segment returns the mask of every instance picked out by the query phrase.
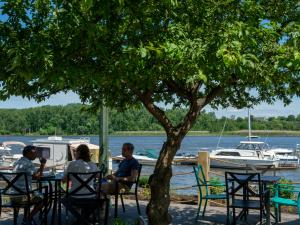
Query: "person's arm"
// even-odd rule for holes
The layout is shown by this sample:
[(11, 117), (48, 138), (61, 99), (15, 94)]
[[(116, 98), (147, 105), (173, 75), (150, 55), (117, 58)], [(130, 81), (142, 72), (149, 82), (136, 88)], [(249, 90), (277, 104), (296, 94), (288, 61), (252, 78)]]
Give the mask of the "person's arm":
[(40, 161), (40, 165), (39, 169), (31, 176), (35, 179), (38, 179), (42, 176), (44, 168), (45, 168), (45, 165), (47, 160), (43, 158), (41, 158)]
[(116, 172), (111, 174), (110, 174), (105, 177), (106, 179), (110, 180), (114, 180), (116, 176)]
[(126, 182), (135, 182), (138, 175), (138, 170), (136, 169), (132, 169), (131, 171), (131, 175), (127, 177), (119, 177), (115, 176), (115, 180), (117, 181)]
[(72, 163), (71, 161), (67, 167), (66, 167), (64, 171), (64, 175), (62, 179), (62, 182), (66, 182), (67, 180), (68, 171), (69, 172), (73, 171), (72, 170), (71, 167), (72, 169), (73, 162), (74, 162), (76, 161), (72, 161)]

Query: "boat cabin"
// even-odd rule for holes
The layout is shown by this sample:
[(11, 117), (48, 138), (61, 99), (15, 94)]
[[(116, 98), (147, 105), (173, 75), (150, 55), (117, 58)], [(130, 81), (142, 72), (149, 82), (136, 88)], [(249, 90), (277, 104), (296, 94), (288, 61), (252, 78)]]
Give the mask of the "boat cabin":
[[(47, 159), (47, 167), (64, 167), (68, 161), (71, 161), (75, 159), (75, 151), (77, 147), (81, 144), (85, 144), (89, 147), (91, 154), (91, 160), (96, 163), (100, 162), (99, 161), (99, 146), (90, 143), (90, 138), (84, 138), (74, 139), (64, 138), (56, 136), (52, 136), (44, 139), (37, 139), (31, 141), (33, 145), (37, 147), (38, 154), (38, 158), (43, 157)], [(38, 162), (38, 159), (35, 160)]]

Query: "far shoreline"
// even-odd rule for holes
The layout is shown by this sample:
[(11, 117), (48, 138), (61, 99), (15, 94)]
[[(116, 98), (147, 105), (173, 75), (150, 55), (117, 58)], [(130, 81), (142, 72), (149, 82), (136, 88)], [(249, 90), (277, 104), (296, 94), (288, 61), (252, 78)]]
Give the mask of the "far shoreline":
[[(189, 131), (187, 135), (188, 136), (243, 136), (248, 136), (248, 131), (246, 130), (242, 130), (238, 131), (227, 131), (222, 133), (218, 132), (200, 131)], [(300, 137), (300, 131), (295, 131), (287, 130), (289, 131), (275, 130), (252, 130), (250, 135), (261, 136), (283, 136)], [(164, 131), (115, 131), (117, 132), (109, 133), (108, 136), (162, 136), (166, 136)], [(1, 137), (10, 136), (38, 136), (42, 137), (55, 136), (55, 134), (44, 134), (32, 133), (28, 134), (2, 134), (0, 135)], [(67, 136), (72, 137), (72, 136), (76, 137), (81, 136), (81, 137), (88, 136), (98, 136), (98, 134), (56, 134), (56, 136)]]

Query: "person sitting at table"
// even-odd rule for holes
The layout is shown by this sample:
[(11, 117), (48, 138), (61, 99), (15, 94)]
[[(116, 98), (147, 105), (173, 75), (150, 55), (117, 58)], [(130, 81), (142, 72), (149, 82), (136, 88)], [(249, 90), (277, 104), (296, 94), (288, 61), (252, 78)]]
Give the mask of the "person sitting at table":
[[(99, 171), (95, 163), (91, 162), (90, 151), (88, 146), (84, 144), (80, 144), (75, 151), (75, 161), (71, 161), (64, 172), (63, 182), (66, 182), (68, 173), (82, 173), (95, 172)], [(71, 190), (69, 191), (72, 191), (79, 187), (80, 184), (77, 182), (79, 181), (72, 177), (70, 177), (70, 179), (72, 183)], [(84, 189), (80, 191), (85, 191)], [(91, 186), (92, 188), (92, 183)]]
[[(120, 163), (117, 171), (113, 174), (107, 176), (106, 179), (110, 181), (105, 183), (105, 179), (101, 184), (101, 188), (105, 193), (109, 195), (114, 194), (121, 189), (130, 190), (132, 184), (136, 179), (138, 175), (139, 162), (133, 157), (134, 147), (135, 146), (131, 143), (124, 143), (122, 147), (122, 156), (125, 158)], [(117, 188), (117, 182), (118, 184), (118, 191)]]
[[(71, 161), (64, 172), (64, 176), (62, 180), (64, 182), (68, 181), (67, 180), (68, 173), (84, 173), (95, 172), (99, 171), (95, 163), (91, 162), (90, 153), (89, 147), (88, 146), (84, 144), (80, 144), (75, 151), (75, 161)], [(88, 195), (84, 195), (82, 196), (76, 196), (76, 200), (72, 199), (63, 198), (61, 201), (65, 206), (74, 216), (78, 218), (82, 215), (89, 215), (90, 209), (86, 208), (81, 210), (74, 207), (73, 201), (80, 202), (84, 201), (84, 203), (86, 199), (96, 197), (94, 196)], [(71, 192), (81, 186), (80, 185), (79, 181), (75, 178), (72, 176), (70, 176), (71, 187), (72, 188), (68, 191)], [(88, 194), (91, 192), (86, 188), (82, 188), (76, 193), (79, 194)], [(93, 180), (88, 183), (91, 188), (94, 188), (93, 184)]]
[[(36, 169), (35, 166), (32, 161), (36, 159), (37, 155), (37, 151), (35, 147), (36, 146), (29, 145), (24, 147), (23, 152), (23, 157), (22, 157), (13, 164), (13, 172), (26, 172), (29, 188), (29, 190), (32, 190), (32, 179), (38, 179), (41, 177), (47, 160), (43, 158), (40, 158), (40, 165), (39, 169)], [(24, 218), (24, 224), (31, 224), (35, 225), (36, 223), (33, 219), (34, 215), (38, 212), (40, 211), (43, 206), (42, 198), (42, 194), (38, 192), (34, 192), (31, 197), (31, 202), (36, 203), (34, 206), (33, 210), (29, 213), (28, 218)], [(17, 182), (15, 183), (18, 188), (24, 191), (26, 191), (25, 182), (25, 178), (19, 178)], [(13, 202), (17, 202), (20, 203), (24, 202), (24, 204), (27, 200), (26, 196), (20, 198), (19, 196), (14, 196), (16, 197), (11, 197)]]

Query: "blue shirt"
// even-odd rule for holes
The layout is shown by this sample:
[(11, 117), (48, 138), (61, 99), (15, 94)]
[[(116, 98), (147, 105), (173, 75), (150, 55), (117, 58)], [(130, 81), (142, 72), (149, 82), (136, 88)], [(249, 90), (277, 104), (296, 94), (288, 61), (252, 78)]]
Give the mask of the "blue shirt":
[(139, 165), (138, 161), (134, 158), (130, 158), (132, 159), (125, 159), (120, 163), (117, 171), (115, 175), (118, 177), (127, 177), (131, 176), (131, 171), (134, 170), (138, 170), (139, 166)]

